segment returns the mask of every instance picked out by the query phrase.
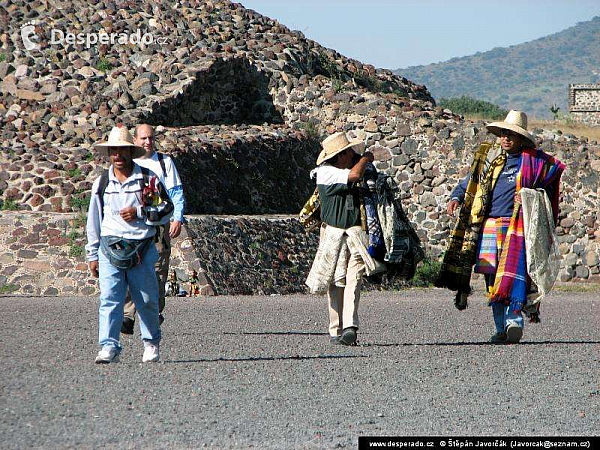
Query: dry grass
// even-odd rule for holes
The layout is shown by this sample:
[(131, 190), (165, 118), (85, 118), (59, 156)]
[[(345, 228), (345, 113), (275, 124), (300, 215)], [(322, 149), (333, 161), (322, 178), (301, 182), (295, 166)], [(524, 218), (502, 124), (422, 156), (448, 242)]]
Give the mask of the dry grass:
[(562, 293), (589, 293), (600, 292), (600, 285), (595, 283), (578, 282), (574, 282), (562, 283), (557, 282), (554, 286), (554, 291)]
[[(538, 120), (534, 119), (529, 121), (528, 128), (530, 130), (537, 128), (549, 130), (559, 130), (564, 134), (571, 134), (581, 138), (584, 137), (591, 141), (600, 142), (600, 126), (590, 126), (564, 119), (554, 120)], [(477, 121), (482, 120), (485, 122), (489, 122), (493, 120), (485, 117), (465, 115), (465, 119), (472, 121)]]
[(600, 127), (596, 126), (596, 127), (589, 126), (582, 124), (570, 122), (566, 123), (565, 121), (561, 120), (554, 121), (550, 120), (533, 120), (529, 122), (528, 129), (539, 128), (550, 130), (559, 130), (564, 134), (572, 134), (579, 137), (585, 137), (591, 140), (599, 142), (600, 140)]

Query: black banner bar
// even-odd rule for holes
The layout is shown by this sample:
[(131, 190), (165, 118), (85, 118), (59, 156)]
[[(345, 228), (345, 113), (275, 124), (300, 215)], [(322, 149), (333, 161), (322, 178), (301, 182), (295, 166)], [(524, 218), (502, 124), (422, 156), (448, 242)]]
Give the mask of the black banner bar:
[(388, 449), (464, 449), (468, 448), (491, 449), (540, 449), (573, 448), (594, 449), (600, 448), (600, 437), (563, 437), (559, 436), (553, 437), (428, 437), (370, 436), (362, 436), (358, 438), (358, 450)]

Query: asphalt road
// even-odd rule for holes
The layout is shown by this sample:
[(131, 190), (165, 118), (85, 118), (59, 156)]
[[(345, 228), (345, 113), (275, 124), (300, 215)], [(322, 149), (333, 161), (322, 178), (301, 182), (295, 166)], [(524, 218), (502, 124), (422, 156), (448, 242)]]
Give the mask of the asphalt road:
[(16, 448), (357, 448), (358, 436), (427, 436), (508, 435), (515, 436), (600, 435), (600, 293), (553, 293), (542, 306), (542, 324), (528, 325), (521, 345), (495, 346), (486, 343), (493, 330), (491, 314), (480, 291), (474, 294), (466, 312), (453, 309), (451, 292), (436, 289), (364, 294), (361, 306), (360, 346), (352, 348), (330, 345), (326, 333), (327, 316), (325, 298), (312, 296), (168, 298), (160, 363), (141, 364), (142, 345), (138, 335), (124, 338), (125, 349), (118, 364), (94, 365), (97, 349), (97, 298), (0, 298), (3, 313), (0, 318), (0, 448)]

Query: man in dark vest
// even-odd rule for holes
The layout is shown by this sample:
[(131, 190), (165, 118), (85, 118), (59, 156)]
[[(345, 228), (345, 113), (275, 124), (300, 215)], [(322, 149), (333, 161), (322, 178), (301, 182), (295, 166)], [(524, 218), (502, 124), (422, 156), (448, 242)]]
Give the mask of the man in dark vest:
[(331, 343), (346, 345), (356, 345), (359, 325), (358, 311), (363, 274), (369, 275), (384, 270), (384, 266), (373, 259), (367, 252), (368, 236), (361, 225), (360, 200), (356, 184), (364, 175), (367, 164), (373, 161), (373, 154), (367, 151), (361, 156), (355, 152), (364, 146), (361, 140), (349, 140), (345, 132), (338, 132), (325, 139), (322, 143), (323, 149), (317, 158), (317, 167), (310, 175), (316, 175), (317, 188), (321, 202), (321, 218), (322, 222), (319, 248), (306, 282), (311, 293), (327, 293), (329, 310), (329, 333)]

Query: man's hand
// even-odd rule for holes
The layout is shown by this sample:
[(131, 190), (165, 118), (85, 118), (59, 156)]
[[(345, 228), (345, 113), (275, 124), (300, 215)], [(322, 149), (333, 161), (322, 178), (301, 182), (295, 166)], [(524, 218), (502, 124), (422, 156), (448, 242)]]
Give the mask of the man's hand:
[(448, 203), (447, 208), (447, 213), (452, 216), (453, 215), (454, 215), (456, 210), (457, 210), (460, 205), (459, 201), (455, 199), (453, 199)]
[(176, 238), (180, 235), (182, 225), (181, 221), (174, 221), (170, 222), (169, 235), (171, 239)]
[(89, 261), (89, 267), (91, 274), (94, 278), (99, 278), (99, 274), (98, 270), (99, 266), (99, 262), (97, 260), (95, 261)]
[(121, 218), (127, 222), (129, 222), (133, 221), (137, 219), (137, 209), (134, 207), (128, 207), (121, 210), (120, 213)]
[(362, 155), (353, 150), (352, 149), (353, 154), (352, 161), (352, 167), (353, 167), (364, 157), (366, 158), (368, 162), (373, 162), (374, 160), (374, 156), (372, 152), (368, 151), (367, 151), (363, 154)]
[(348, 176), (348, 182), (352, 183), (356, 182), (361, 179), (365, 171), (366, 167), (368, 163), (373, 162), (374, 156), (372, 153), (367, 151), (363, 154), (353, 166)]

